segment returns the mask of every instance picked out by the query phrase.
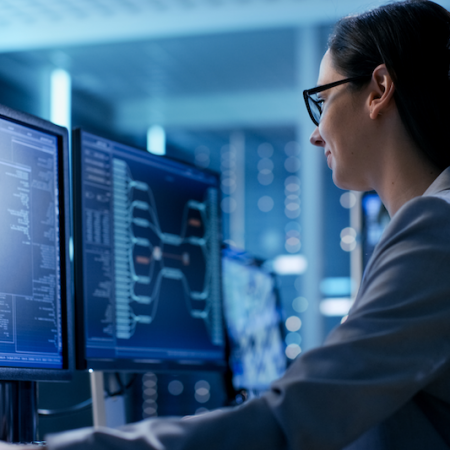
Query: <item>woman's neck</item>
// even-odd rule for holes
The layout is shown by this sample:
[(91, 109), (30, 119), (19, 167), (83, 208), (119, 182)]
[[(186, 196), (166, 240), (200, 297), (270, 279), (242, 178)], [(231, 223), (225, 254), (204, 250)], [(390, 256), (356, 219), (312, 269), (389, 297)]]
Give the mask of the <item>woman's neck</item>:
[(412, 199), (422, 195), (439, 175), (442, 171), (435, 165), (424, 155), (422, 151), (410, 148), (406, 151), (396, 152), (395, 157), (391, 158), (386, 166), (383, 175), (376, 183), (376, 190), (389, 213), (391, 217), (407, 202)]

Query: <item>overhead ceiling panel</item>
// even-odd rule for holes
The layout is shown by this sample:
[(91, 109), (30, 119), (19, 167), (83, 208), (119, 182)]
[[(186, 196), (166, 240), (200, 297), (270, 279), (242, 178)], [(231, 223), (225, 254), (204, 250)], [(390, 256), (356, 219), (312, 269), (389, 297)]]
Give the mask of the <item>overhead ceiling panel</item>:
[(103, 43), (143, 40), (204, 34), (223, 33), (247, 30), (294, 27), (304, 24), (331, 22), (343, 15), (383, 3), (382, 0), (283, 0), (0, 0), (0, 51), (6, 51), (51, 48), (56, 45), (65, 46), (89, 45)]
[(86, 90), (116, 101), (138, 99), (143, 97), (154, 98), (194, 95), (203, 95), (232, 92), (243, 92), (292, 88), (295, 84), (295, 33), (293, 29), (281, 30), (257, 31), (214, 35), (207, 37), (192, 36), (181, 39), (163, 39), (155, 41), (103, 45), (34, 52), (20, 52), (1, 57), (0, 59), (37, 67), (54, 66), (61, 66), (70, 71), (75, 88)]

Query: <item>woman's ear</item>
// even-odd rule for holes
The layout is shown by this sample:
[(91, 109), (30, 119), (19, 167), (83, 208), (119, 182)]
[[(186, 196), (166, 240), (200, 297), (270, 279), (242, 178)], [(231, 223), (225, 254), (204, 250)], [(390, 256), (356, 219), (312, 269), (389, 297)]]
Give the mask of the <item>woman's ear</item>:
[(373, 72), (372, 79), (370, 85), (371, 90), (368, 101), (369, 110), (371, 119), (375, 119), (379, 116), (381, 116), (390, 109), (394, 103), (393, 97), (395, 90), (395, 86), (391, 77), (384, 63), (378, 66), (377, 66)]

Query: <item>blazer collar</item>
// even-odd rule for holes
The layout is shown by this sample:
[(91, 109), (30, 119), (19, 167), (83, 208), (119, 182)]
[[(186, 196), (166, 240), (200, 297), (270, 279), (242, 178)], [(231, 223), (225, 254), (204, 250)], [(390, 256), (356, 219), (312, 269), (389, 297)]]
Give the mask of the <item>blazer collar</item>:
[(423, 195), (426, 196), (434, 195), (439, 192), (450, 189), (450, 167), (447, 167), (434, 181), (428, 188)]

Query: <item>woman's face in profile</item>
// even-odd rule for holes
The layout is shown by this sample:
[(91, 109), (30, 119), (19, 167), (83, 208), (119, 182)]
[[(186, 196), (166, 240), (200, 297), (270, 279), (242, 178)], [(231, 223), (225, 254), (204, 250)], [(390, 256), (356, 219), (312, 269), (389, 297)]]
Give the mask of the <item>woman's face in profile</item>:
[[(328, 165), (333, 172), (333, 182), (342, 189), (367, 190), (366, 172), (370, 169), (368, 162), (369, 141), (366, 127), (370, 125), (366, 102), (366, 89), (354, 92), (347, 83), (321, 92), (319, 96), (323, 102), (322, 107), (322, 114), (319, 125), (311, 135), (310, 142), (314, 145), (323, 148)], [(334, 67), (330, 51), (327, 51), (322, 60), (318, 80), (318, 86), (345, 79), (345, 75), (340, 74)]]

